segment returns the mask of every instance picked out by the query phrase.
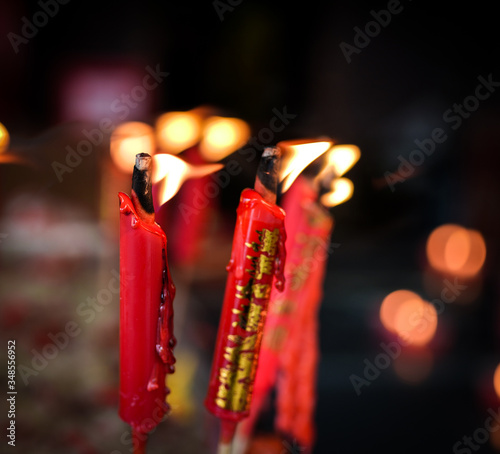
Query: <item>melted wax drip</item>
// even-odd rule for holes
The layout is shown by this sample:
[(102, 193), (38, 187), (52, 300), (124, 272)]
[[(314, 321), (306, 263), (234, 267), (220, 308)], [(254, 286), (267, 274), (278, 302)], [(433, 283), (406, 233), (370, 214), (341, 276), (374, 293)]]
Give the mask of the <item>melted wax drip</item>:
[[(145, 223), (138, 217), (135, 209), (130, 199), (119, 194), (120, 202), (120, 211), (125, 214), (132, 214), (131, 219), (131, 226), (135, 229), (141, 226), (152, 233), (162, 236), (162, 261), (163, 265), (162, 276), (162, 292), (160, 296), (160, 303), (157, 330), (157, 339), (155, 348), (165, 368), (165, 373), (170, 374), (175, 371), (174, 365), (176, 361), (173, 353), (173, 349), (176, 344), (176, 339), (173, 334), (173, 302), (176, 290), (171, 277), (166, 257), (167, 239), (165, 234), (158, 224), (154, 223)], [(162, 376), (159, 363), (155, 363), (147, 387), (148, 391), (153, 391), (159, 387), (159, 380)], [(170, 392), (169, 388), (165, 387), (167, 396)]]

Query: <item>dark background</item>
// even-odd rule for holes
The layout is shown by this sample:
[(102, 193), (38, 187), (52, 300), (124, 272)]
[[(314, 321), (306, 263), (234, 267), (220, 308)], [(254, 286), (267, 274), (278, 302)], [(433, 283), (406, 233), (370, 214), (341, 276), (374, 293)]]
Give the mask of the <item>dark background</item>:
[[(0, 120), (11, 132), (11, 150), (36, 162), (36, 167), (7, 164), (0, 166), (2, 229), (29, 204), (30, 194), (49, 196), (103, 229), (96, 240), (112, 248), (104, 263), (98, 254), (69, 262), (38, 261), (8, 248), (9, 236), (2, 243), (2, 322), (7, 338), (19, 338), (18, 361), (29, 361), (31, 347), (44, 345), (47, 333), (55, 330), (87, 295), (93, 295), (109, 278), (109, 269), (117, 267), (115, 218), (103, 215), (102, 203), (116, 203), (114, 192), (106, 197), (98, 165), (104, 145), (58, 186), (49, 163), (65, 157), (64, 144), (78, 142), (79, 125), (61, 117), (61, 80), (76, 63), (129, 65), (142, 71), (148, 65), (170, 73), (149, 103), (149, 111), (133, 119), (151, 122), (159, 112), (190, 109), (206, 103), (249, 122), (254, 136), (284, 106), (297, 117), (274, 140), (324, 135), (359, 146), (363, 157), (347, 175), (356, 185), (353, 199), (331, 210), (336, 222), (332, 241), (341, 245), (330, 257), (320, 318), (321, 360), (318, 381), (316, 453), (413, 452), (453, 452), (454, 444), (484, 425), (488, 408), (500, 407), (492, 389), (493, 372), (499, 361), (498, 276), (499, 190), (500, 96), (496, 91), (453, 131), (442, 114), (474, 93), (480, 76), (500, 81), (498, 25), (492, 4), (484, 2), (444, 5), (402, 1), (403, 10), (348, 64), (339, 46), (342, 41), (353, 45), (354, 27), (364, 28), (373, 10), (387, 9), (387, 2), (242, 2), (220, 18), (211, 2), (104, 2), (71, 0), (15, 54), (6, 34), (20, 33), (23, 17), (31, 18), (41, 7), (35, 2), (2, 2), (0, 21)], [(102, 325), (89, 327), (78, 344), (62, 354), (24, 388), (19, 382), (17, 452), (128, 452), (118, 440), (124, 429), (116, 415), (117, 319), (118, 298), (116, 294)], [(377, 314), (383, 297), (394, 290), (407, 287), (427, 299), (437, 298), (426, 285), (425, 241), (434, 228), (445, 223), (458, 223), (483, 233), (488, 251), (480, 288), (468, 304), (451, 304), (439, 317), (438, 333), (430, 347), (435, 359), (429, 376), (419, 384), (404, 383), (389, 367), (357, 396), (349, 376), (363, 374), (364, 360), (374, 360), (385, 338)], [(192, 329), (186, 335), (200, 358), (193, 394), (203, 399), (225, 277), (223, 271), (210, 279), (189, 281), (174, 265), (174, 275), (193, 312), (186, 315)], [(193, 439), (202, 439), (206, 415), (198, 400), (196, 428), (167, 420), (155, 434), (151, 452), (200, 452)], [(385, 183), (384, 173), (398, 171), (398, 155), (407, 158), (418, 140), (428, 139), (435, 128), (446, 130), (447, 138), (406, 181), (396, 184), (393, 192)], [(221, 194), (221, 208), (230, 226), (240, 190), (252, 182), (252, 171), (245, 172)], [(78, 378), (85, 369), (86, 382), (63, 377), (71, 367)], [(271, 430), (272, 412), (262, 423), (262, 430)], [(493, 448), (489, 441), (477, 448), (484, 453)], [(2, 439), (0, 452), (13, 452)], [(120, 180), (120, 190), (128, 191), (127, 180)], [(14, 199), (21, 192), (29, 199)]]

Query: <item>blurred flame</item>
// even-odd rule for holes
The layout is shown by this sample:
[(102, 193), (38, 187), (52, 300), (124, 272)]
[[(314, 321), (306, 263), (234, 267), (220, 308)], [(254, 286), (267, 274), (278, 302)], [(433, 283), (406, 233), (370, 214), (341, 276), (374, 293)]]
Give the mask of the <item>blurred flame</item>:
[(110, 141), (110, 155), (115, 165), (122, 171), (126, 173), (132, 173), (135, 163), (136, 154), (141, 153), (146, 153), (153, 155), (155, 151), (154, 129), (149, 125), (141, 122), (127, 122), (118, 126), (112, 133)]
[(412, 345), (421, 346), (430, 342), (434, 336), (437, 329), (437, 325), (438, 319), (435, 307), (431, 304), (423, 300), (416, 293), (406, 290), (398, 290), (389, 294), (382, 303), (380, 310), (380, 318), (383, 325), (387, 330), (396, 334), (406, 342)]
[(159, 205), (163, 204), (173, 197), (177, 193), (184, 181), (190, 178), (199, 178), (220, 170), (224, 166), (221, 164), (211, 164), (196, 166), (191, 165), (180, 158), (170, 154), (162, 154), (153, 155), (153, 167), (152, 180), (153, 184), (162, 182), (159, 195)]
[(200, 139), (202, 128), (202, 118), (198, 112), (191, 111), (185, 112), (167, 112), (158, 117), (155, 124), (158, 144), (161, 150), (170, 153), (177, 154), (195, 145)]
[(330, 151), (328, 151), (326, 159), (326, 164), (324, 168), (321, 172), (322, 175), (327, 171), (333, 171), (335, 177), (340, 177), (353, 167), (360, 158), (360, 150), (358, 146), (347, 144), (333, 146)]
[(8, 131), (5, 126), (1, 123), (0, 124), (0, 153), (1, 153), (7, 150), (9, 145), (10, 139), (10, 137)]
[(280, 181), (283, 181), (282, 190), (283, 193), (287, 191), (298, 176), (307, 166), (330, 149), (334, 143), (328, 139), (301, 139), (299, 140), (291, 140), (278, 142), (277, 146), (282, 151), (282, 155), (280, 175)]
[(248, 140), (250, 136), (250, 129), (247, 123), (240, 119), (236, 118), (212, 116), (207, 119), (203, 127), (203, 137), (200, 144), (200, 154), (208, 161), (219, 161), (245, 144)]
[(483, 237), (478, 231), (467, 229), (461, 226), (453, 224), (446, 224), (436, 228), (429, 236), (426, 245), (426, 251), (428, 260), (432, 267), (438, 271), (451, 274), (462, 277), (472, 277), (478, 274), (484, 264), (486, 257), (486, 245)]
[(353, 194), (354, 189), (354, 185), (352, 181), (346, 178), (339, 178), (332, 181), (331, 187), (331, 191), (321, 196), (320, 200), (323, 205), (327, 207), (332, 207), (343, 203), (351, 198)]

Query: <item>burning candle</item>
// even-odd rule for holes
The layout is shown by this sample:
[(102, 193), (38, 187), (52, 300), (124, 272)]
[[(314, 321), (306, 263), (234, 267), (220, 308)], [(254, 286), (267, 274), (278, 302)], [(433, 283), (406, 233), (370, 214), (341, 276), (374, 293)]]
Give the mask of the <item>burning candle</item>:
[(155, 220), (151, 180), (152, 160), (149, 154), (141, 153), (136, 155), (136, 161), (133, 172), (131, 197), (123, 193), (119, 193), (120, 207), (120, 395), (119, 416), (132, 427), (135, 453), (145, 453), (147, 435), (163, 418), (169, 408), (165, 398), (169, 392), (166, 386), (166, 374), (173, 372), (175, 359), (172, 351), (176, 343), (173, 333), (173, 300), (175, 296), (175, 287), (171, 278), (167, 262), (167, 237)]
[[(352, 194), (352, 184), (349, 179), (337, 178), (350, 169), (359, 158), (359, 148), (352, 146), (340, 145), (334, 146), (332, 141), (324, 139), (313, 140), (306, 139), (280, 142), (278, 146), (286, 157), (282, 172), (284, 193), (282, 205), (287, 215), (285, 219), (287, 260), (285, 271), (286, 285), (282, 293), (272, 291), (254, 387), (251, 414), (238, 428), (237, 454), (244, 452), (265, 401), (280, 376), (278, 388), (276, 426), (279, 431), (289, 435), (298, 442), (303, 450), (310, 450), (314, 442), (315, 434), (314, 420), (316, 371), (319, 354), (317, 313), (323, 294), (323, 282), (334, 220), (327, 208), (346, 201)], [(325, 153), (323, 168), (309, 164)], [(321, 188), (325, 184), (330, 191), (320, 197)]]
[(252, 395), (252, 390), (268, 304), (273, 282), (277, 290), (281, 291), (284, 286), (283, 268), (285, 257), (284, 243), (286, 238), (284, 227), (285, 212), (275, 204), (278, 177), (277, 166), (280, 156), (279, 150), (274, 148), (266, 148), (262, 156), (257, 173), (254, 189), (245, 189), (241, 194), (233, 240), (231, 257), (227, 268), (228, 276), (207, 395), (205, 405), (210, 412), (221, 420), (221, 434), (219, 448), (219, 453), (227, 453), (231, 451), (231, 445), (237, 423), (248, 416)]

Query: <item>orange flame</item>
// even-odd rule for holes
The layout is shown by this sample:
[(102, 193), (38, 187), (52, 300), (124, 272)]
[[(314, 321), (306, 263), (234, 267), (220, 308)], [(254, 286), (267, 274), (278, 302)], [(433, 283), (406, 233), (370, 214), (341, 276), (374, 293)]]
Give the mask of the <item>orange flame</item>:
[(429, 235), (426, 246), (426, 251), (428, 260), (432, 267), (438, 271), (462, 277), (472, 277), (478, 274), (484, 264), (486, 257), (486, 245), (483, 237), (478, 231), (467, 229), (461, 226), (453, 224), (446, 224), (437, 228)]
[(203, 137), (200, 144), (200, 153), (206, 160), (214, 162), (222, 159), (242, 146), (247, 142), (250, 136), (250, 129), (247, 123), (240, 119), (236, 118), (212, 116), (207, 119), (203, 127)]
[(0, 153), (1, 153), (7, 150), (9, 145), (10, 139), (10, 137), (8, 131), (5, 126), (1, 123), (0, 124)]
[(211, 164), (195, 166), (188, 163), (180, 158), (170, 154), (162, 154), (153, 155), (153, 167), (152, 180), (153, 184), (161, 183), (159, 198), (159, 205), (163, 204), (173, 197), (177, 193), (184, 181), (190, 178), (199, 178), (220, 170), (224, 166), (221, 164)]
[(351, 198), (353, 194), (354, 189), (354, 185), (352, 181), (346, 178), (338, 178), (333, 180), (331, 184), (331, 190), (325, 194), (321, 196), (320, 201), (324, 206), (328, 207), (332, 207), (340, 204), (345, 202)]
[(326, 152), (332, 147), (333, 143), (330, 139), (301, 139), (297, 140), (290, 140), (278, 142), (277, 146), (282, 152), (282, 157), (280, 175), (280, 181), (283, 181), (282, 190), (283, 193), (288, 190), (300, 173), (311, 163)]
[(326, 158), (326, 163), (319, 176), (321, 178), (326, 172), (332, 172), (336, 178), (340, 177), (353, 167), (360, 158), (360, 150), (358, 146), (347, 144), (333, 146), (328, 152)]
[(118, 126), (112, 133), (110, 141), (110, 154), (114, 163), (119, 169), (125, 173), (132, 173), (135, 163), (136, 154), (141, 153), (146, 153), (153, 155), (155, 151), (154, 129), (149, 125), (141, 122), (127, 122)]
[(203, 117), (195, 110), (184, 112), (167, 112), (158, 117), (155, 124), (156, 133), (158, 145), (162, 151), (174, 154), (177, 154), (193, 146), (199, 142), (202, 132), (202, 127)]

